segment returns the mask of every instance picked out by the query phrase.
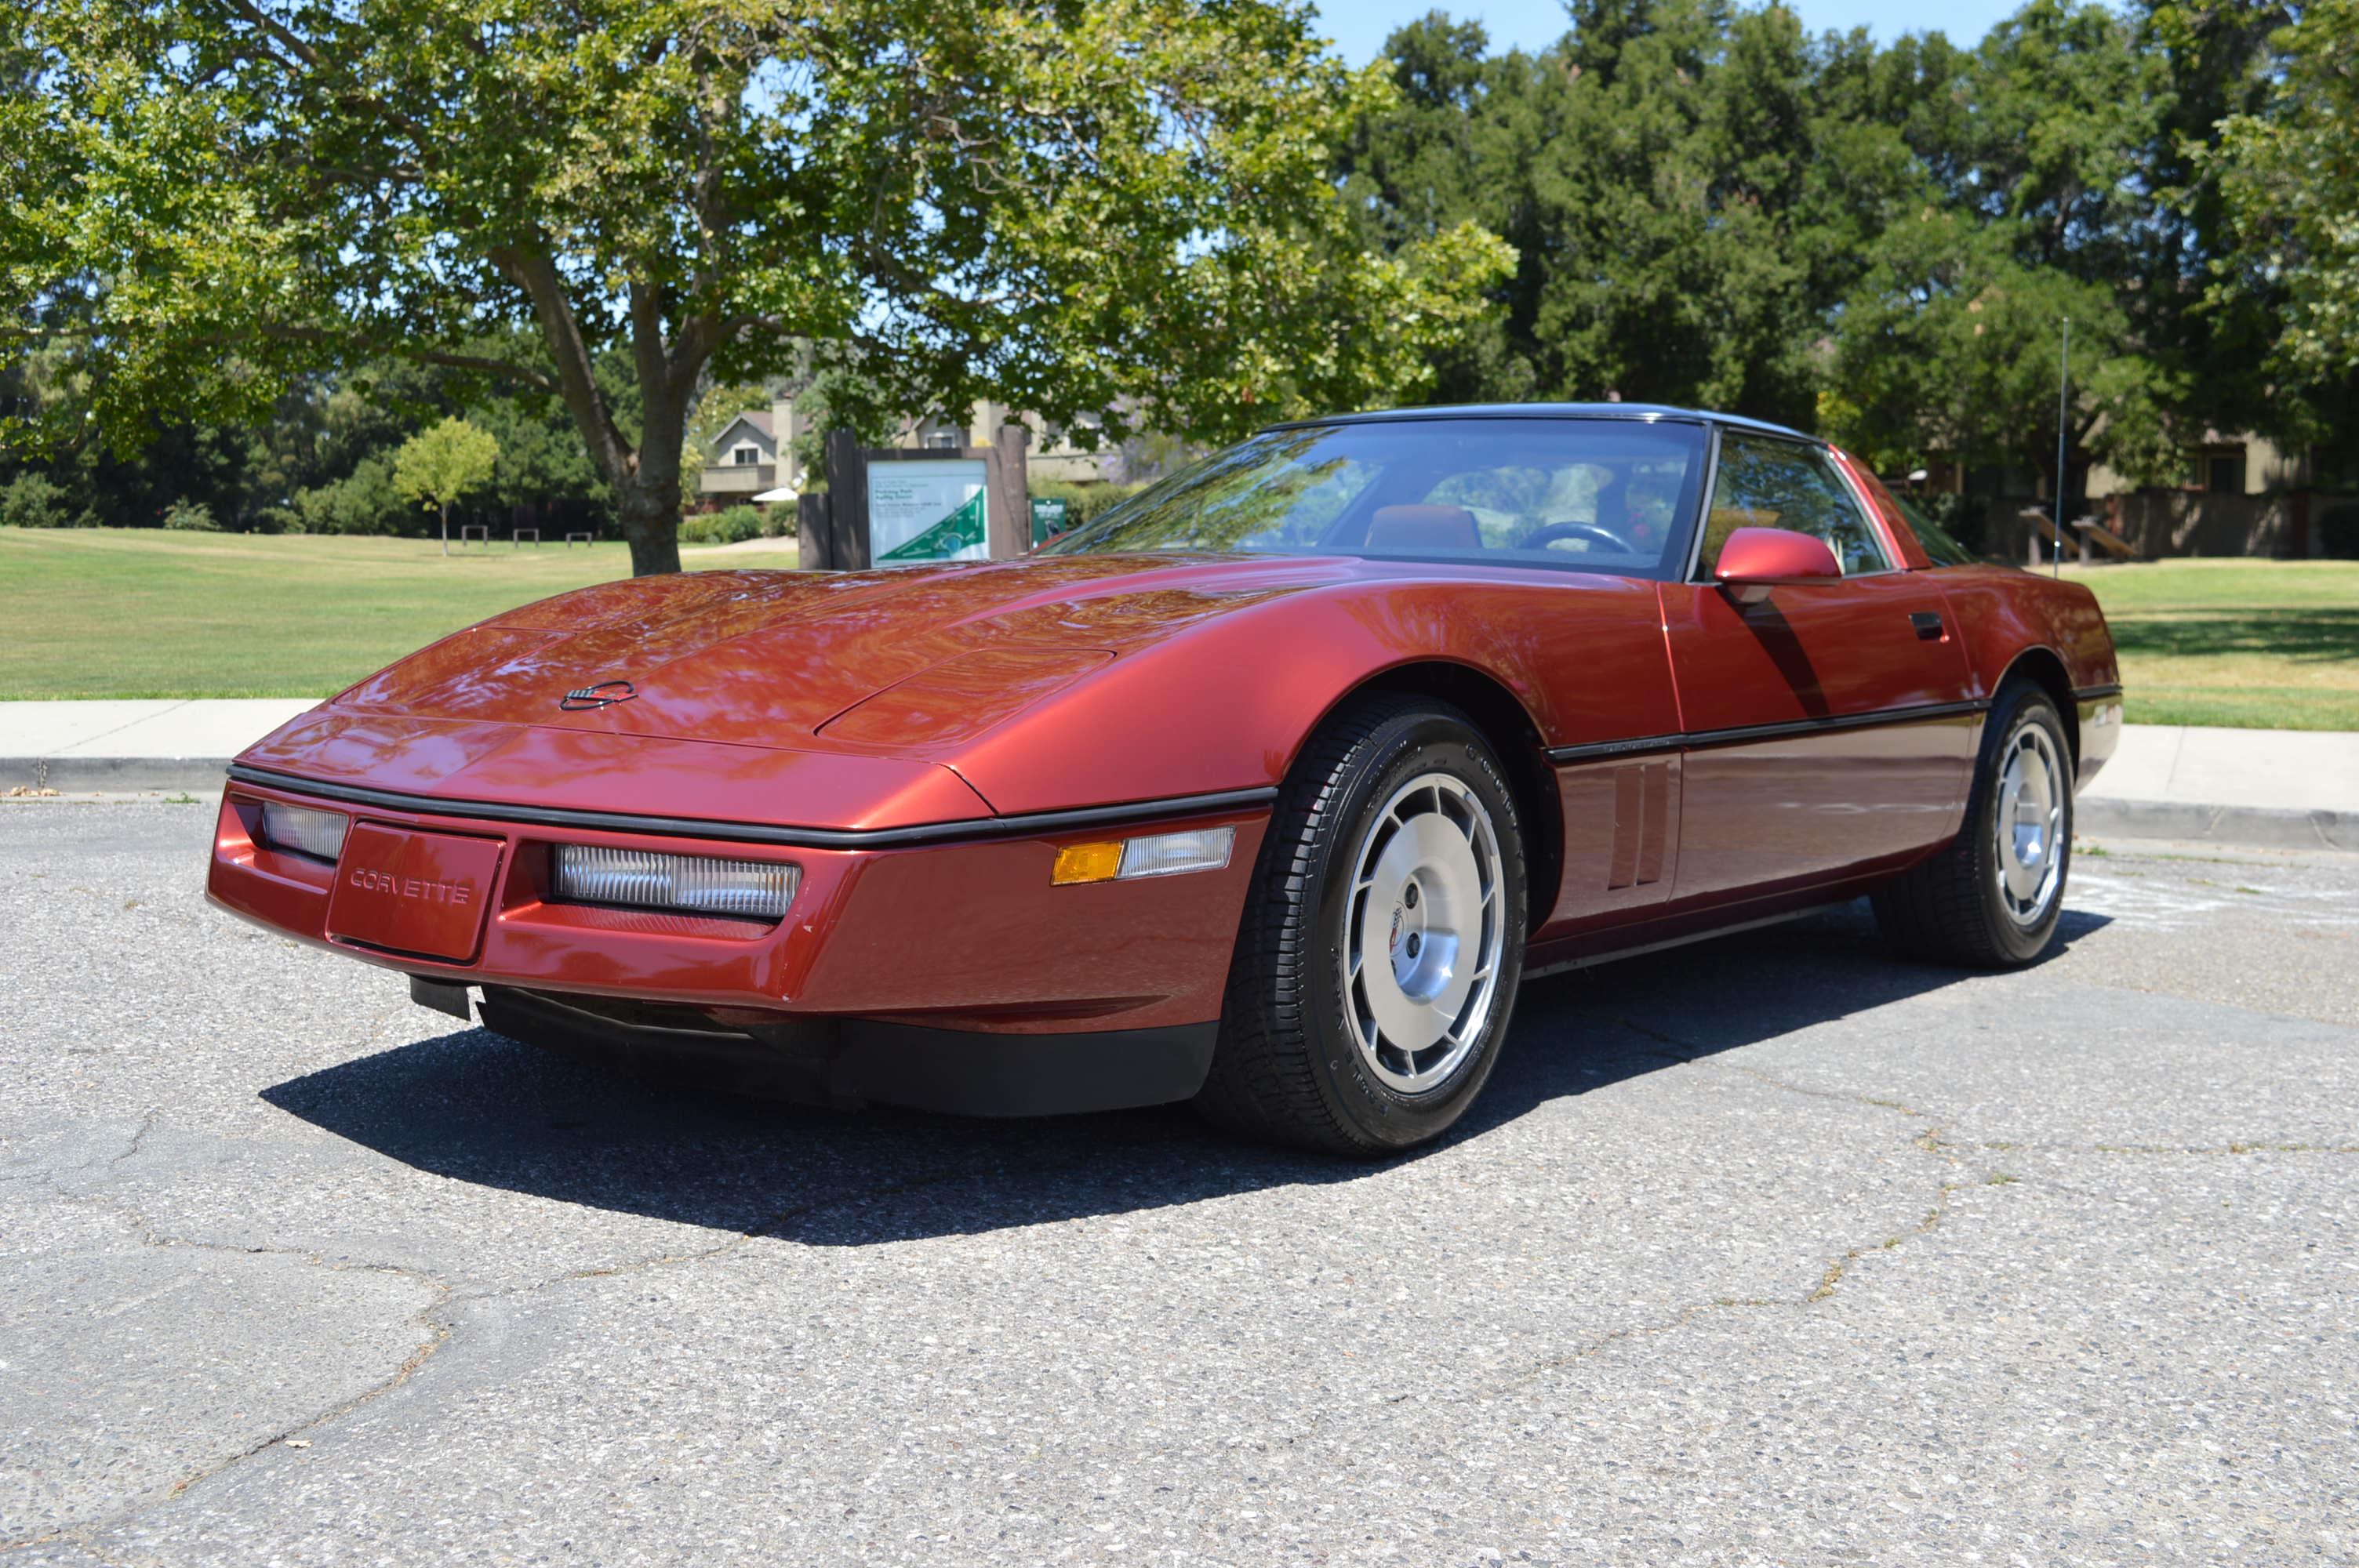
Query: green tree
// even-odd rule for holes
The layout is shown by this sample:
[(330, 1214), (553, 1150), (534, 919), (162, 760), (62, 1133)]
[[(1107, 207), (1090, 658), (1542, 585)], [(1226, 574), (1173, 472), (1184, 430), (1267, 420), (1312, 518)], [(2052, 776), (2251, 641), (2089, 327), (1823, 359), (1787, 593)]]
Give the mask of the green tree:
[(1812, 417), (1830, 316), (1864, 272), (1865, 244), (1922, 186), (1894, 111), (1908, 95), (1886, 90), (1866, 35), (1809, 37), (1783, 7), (1747, 8), (1719, 0), (1574, 0), (1566, 38), (1536, 55), (1485, 56), (1483, 30), (1435, 13), (1395, 33), (1386, 46), (1397, 86), (1394, 103), (1358, 123), (1338, 162), (1371, 243), (1405, 244), (1472, 220), (1511, 242), (1520, 264), (1493, 292), (1493, 316), (1436, 368), (1445, 394), (1477, 396), (1627, 397), (1706, 405), (1803, 423)]
[(496, 438), (462, 419), (452, 416), (407, 440), (396, 454), (393, 482), (403, 497), (440, 513), (441, 552), (447, 557), (449, 515), (451, 505), (466, 494), (485, 486), (492, 479), (501, 452)]
[[(2213, 301), (2225, 307), (2257, 298), (2276, 301), (2282, 312), (2274, 348), (2277, 368), (2305, 380), (2347, 376), (2359, 367), (2359, 0), (2313, 0), (2268, 38), (2261, 72), (2267, 82), (2265, 102), (2223, 120), (2216, 146), (2196, 150), (2197, 167), (2215, 178), (2234, 247), (2215, 259)], [(2182, 34), (2201, 19), (2176, 10), (2164, 18), (2174, 35)]]
[[(166, 406), (259, 420), (291, 377), (314, 367), (406, 356), (560, 399), (616, 509), (638, 572), (676, 569), (682, 430), (695, 388), (786, 371), (799, 342), (858, 345), (909, 406), (962, 406), (984, 393), (1060, 421), (1118, 406), (1174, 434), (1221, 438), (1279, 415), (1402, 397), (1428, 380), (1427, 356), (1466, 329), (1506, 255), (1495, 239), (1463, 227), (1379, 256), (1361, 254), (1325, 168), (1333, 135), (1385, 96), (1379, 74), (1348, 72), (1319, 46), (1292, 0), (844, 1), (786, 9), (751, 0), (89, 0), (68, 7), (10, 0), (11, 34), (39, 64), (0, 121), (26, 151), (0, 163), (0, 312), (20, 345), (70, 337), (85, 371), (65, 426), (94, 420), (122, 443), (139, 440)], [(609, 351), (629, 366), (627, 401), (597, 374)]]
[(1472, 330), (1438, 349), (1433, 395), (1442, 402), (1521, 399), (1536, 392), (1532, 332), (1536, 291), (1546, 272), (1551, 237), (1540, 226), (1530, 178), (1544, 137), (1545, 59), (1516, 50), (1490, 56), (1484, 28), (1434, 11), (1390, 34), (1383, 51), (1395, 86), (1391, 100), (1358, 119), (1337, 154), (1339, 176), (1365, 246), (1389, 253), (1431, 241), (1470, 222), (1506, 241), (1520, 261), (1488, 291), (1489, 308)]
[(1878, 237), (1868, 275), (1845, 305), (1819, 424), (1882, 469), (1908, 468), (1939, 456), (1971, 466), (1999, 464), (2055, 478), (2057, 382), (2064, 321), (2072, 322), (2074, 397), (2067, 433), (2074, 451), (2094, 450), (2127, 472), (2149, 471), (2172, 459), (2167, 412), (2174, 394), (2164, 369), (2133, 347), (2130, 325), (2111, 287), (2021, 259), (2024, 242), (2013, 223), (1982, 224), (1969, 212), (1930, 207)]
[[(1914, 184), (1893, 221), (1863, 238), (1864, 274), (1832, 323), (1835, 351), (1821, 412), (1824, 427), (1884, 466), (1908, 467), (1938, 455), (1973, 465), (2002, 464), (2070, 489), (2073, 471), (2093, 457), (2135, 478), (2158, 477), (2175, 469), (2186, 429), (2229, 416), (2195, 368), (2205, 362), (2191, 293), (2184, 287), (2186, 233), (2171, 231), (2158, 190), (2178, 103), (2170, 60), (2143, 43), (2136, 24), (2105, 6), (2074, 0), (2031, 0), (1967, 52), (1936, 39), (1905, 40), (1884, 67), (1890, 79), (1881, 92), (1915, 157)], [(2066, 319), (2071, 322), (2073, 401), (2068, 412), (2068, 470), (2055, 473), (2058, 360)]]

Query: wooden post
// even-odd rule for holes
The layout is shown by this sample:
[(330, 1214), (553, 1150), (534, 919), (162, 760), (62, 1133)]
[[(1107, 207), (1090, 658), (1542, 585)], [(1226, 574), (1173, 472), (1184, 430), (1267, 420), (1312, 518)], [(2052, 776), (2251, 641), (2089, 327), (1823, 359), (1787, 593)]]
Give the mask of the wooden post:
[(854, 433), (841, 428), (829, 431), (824, 447), (829, 501), (830, 565), (836, 569), (861, 570), (870, 567), (866, 459)]
[(994, 434), (991, 462), (987, 470), (991, 490), (987, 548), (990, 558), (1004, 559), (1024, 555), (1032, 547), (1027, 458), (1029, 430), (1020, 423), (1003, 423)]
[(831, 569), (834, 568), (830, 499), (828, 492), (805, 492), (797, 497), (797, 530), (799, 548), (799, 566), (804, 569)]

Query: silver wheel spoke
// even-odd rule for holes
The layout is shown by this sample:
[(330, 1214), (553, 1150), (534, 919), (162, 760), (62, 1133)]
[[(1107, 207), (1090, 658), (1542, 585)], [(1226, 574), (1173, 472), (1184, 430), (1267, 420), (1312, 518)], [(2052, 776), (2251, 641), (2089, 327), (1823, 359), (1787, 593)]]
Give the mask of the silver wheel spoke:
[(2060, 892), (2064, 867), (2069, 854), (2065, 827), (2071, 781), (2053, 740), (2043, 727), (2027, 723), (2003, 749), (2001, 764), (1992, 786), (1999, 793), (1993, 815), (1997, 890), (2003, 907), (2018, 925), (2031, 926), (2049, 916)]
[(1494, 1017), (1505, 930), (1499, 913), (1504, 873), (1502, 853), (1489, 811), (1463, 780), (1437, 771), (1408, 781), (1386, 801), (1353, 849), (1343, 964), (1348, 1022), (1363, 1059), (1381, 1082), (1397, 1092), (1417, 1095), (1446, 1084)]

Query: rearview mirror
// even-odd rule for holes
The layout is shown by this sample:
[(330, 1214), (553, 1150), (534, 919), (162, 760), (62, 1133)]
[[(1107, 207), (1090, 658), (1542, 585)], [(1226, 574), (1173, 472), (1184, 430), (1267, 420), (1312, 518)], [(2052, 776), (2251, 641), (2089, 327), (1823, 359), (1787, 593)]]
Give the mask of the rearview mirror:
[(1774, 586), (1840, 580), (1842, 568), (1828, 543), (1816, 536), (1785, 529), (1750, 526), (1734, 529), (1723, 541), (1717, 558), (1714, 578), (1738, 604), (1761, 602)]

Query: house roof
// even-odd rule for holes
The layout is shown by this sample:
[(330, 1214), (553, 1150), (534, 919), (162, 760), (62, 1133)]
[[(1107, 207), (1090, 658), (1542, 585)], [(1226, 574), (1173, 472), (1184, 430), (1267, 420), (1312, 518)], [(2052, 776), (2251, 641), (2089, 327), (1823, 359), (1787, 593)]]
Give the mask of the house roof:
[(746, 411), (738, 415), (712, 438), (711, 449), (717, 452), (725, 450), (742, 426), (747, 428), (775, 446), (771, 410), (766, 409)]

